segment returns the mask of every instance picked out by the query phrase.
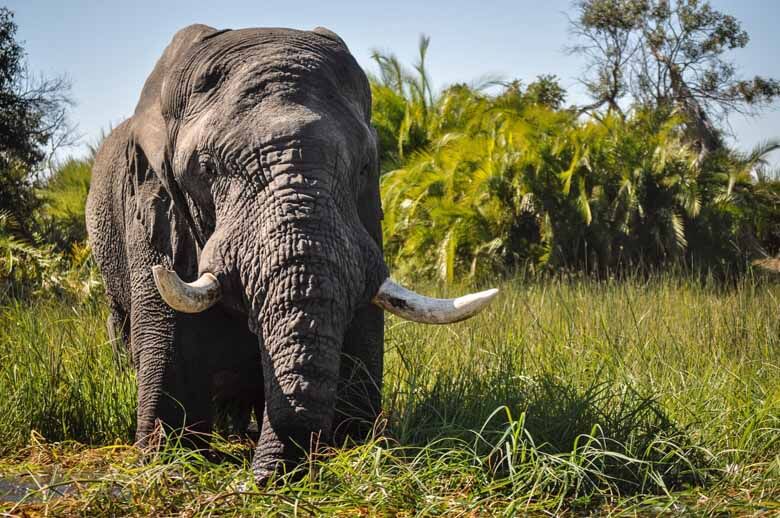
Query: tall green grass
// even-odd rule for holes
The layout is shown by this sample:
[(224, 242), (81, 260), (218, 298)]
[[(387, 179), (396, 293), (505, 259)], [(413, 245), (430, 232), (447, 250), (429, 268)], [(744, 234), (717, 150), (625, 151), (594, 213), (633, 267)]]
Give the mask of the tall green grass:
[(0, 324), (0, 446), (7, 456), (0, 464), (0, 475), (34, 473), (42, 486), (80, 479), (73, 496), (33, 503), (47, 494), (39, 490), (22, 503), (0, 504), (0, 511), (42, 507), (54, 513), (145, 514), (199, 513), (250, 514), (336, 513), (351, 514), (501, 514), (598, 510), (607, 513), (657, 512), (667, 510), (713, 513), (726, 509), (739, 512), (780, 510), (780, 288), (749, 276), (730, 287), (668, 275), (648, 278), (597, 282), (581, 279), (503, 282), (499, 298), (485, 314), (456, 326), (428, 327), (388, 318), (383, 416), (375, 437), (362, 446), (321, 451), (300, 468), (307, 476), (291, 478), (274, 489), (254, 487), (249, 469), (249, 447), (217, 440), (215, 445), (235, 461), (213, 465), (203, 454), (178, 448), (175, 439), (142, 466), (134, 449), (116, 446), (89, 451), (69, 443), (50, 445), (29, 434), (35, 429), (50, 441), (71, 439), (97, 446), (131, 438), (134, 399), (133, 376), (124, 364), (115, 360), (104, 334), (105, 311), (99, 306), (65, 307), (54, 302), (4, 308)]
[(53, 300), (44, 300), (30, 304), (19, 301), (10, 302), (0, 313), (0, 430), (0, 454), (10, 454), (27, 444), (33, 430), (53, 441), (74, 440), (90, 444), (105, 444), (119, 440), (127, 442), (132, 436), (135, 419), (135, 380), (124, 356), (114, 352), (106, 334), (106, 308), (97, 304), (71, 305)]

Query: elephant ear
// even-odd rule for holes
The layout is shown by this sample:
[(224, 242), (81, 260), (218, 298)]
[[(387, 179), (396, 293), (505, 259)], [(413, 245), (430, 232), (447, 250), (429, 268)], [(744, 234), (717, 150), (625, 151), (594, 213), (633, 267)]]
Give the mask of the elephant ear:
[(185, 219), (175, 205), (171, 195), (146, 158), (144, 152), (136, 145), (130, 150), (128, 159), (132, 180), (130, 186), (134, 202), (131, 206), (132, 217), (139, 222), (145, 233), (148, 241), (157, 251), (170, 258), (175, 268), (183, 274), (196, 273), (197, 267), (196, 243)]
[(164, 83), (169, 73), (189, 50), (208, 36), (219, 31), (206, 25), (191, 25), (177, 32), (159, 60), (145, 83), (138, 103), (132, 118), (131, 133), (151, 166), (158, 174), (162, 173), (165, 161), (168, 141), (168, 135), (165, 121), (162, 112), (162, 95)]
[(222, 32), (206, 25), (191, 25), (176, 33), (144, 84), (129, 127), (131, 142), (128, 159), (133, 175), (133, 188), (136, 194), (135, 217), (145, 227), (149, 241), (176, 260), (176, 255), (187, 247), (178, 242), (187, 232), (188, 227), (199, 242), (201, 237), (196, 231), (183, 194), (176, 184), (169, 164), (170, 146), (168, 129), (162, 109), (162, 98), (166, 80), (194, 46), (206, 39)]
[(145, 83), (129, 127), (131, 144), (128, 149), (128, 162), (132, 176), (132, 186), (135, 203), (133, 207), (133, 216), (144, 228), (150, 243), (161, 252), (170, 257), (181, 272), (188, 272), (195, 256), (192, 235), (197, 239), (183, 195), (176, 184), (168, 161), (170, 156), (168, 128), (162, 111), (162, 96), (166, 79), (174, 69), (194, 46), (208, 37), (221, 32), (211, 27), (203, 25), (192, 25), (177, 32), (159, 60)]
[(382, 226), (383, 214), (380, 195), (380, 174), (378, 140), (375, 128), (371, 127), (371, 133), (374, 144), (371, 150), (372, 155), (370, 165), (367, 170), (366, 179), (362, 192), (359, 194), (357, 206), (359, 216), (364, 226), (381, 250), (382, 248)]
[(329, 29), (324, 27), (318, 26), (311, 31), (338, 43), (342, 46), (347, 50), (349, 50), (346, 44), (343, 39), (334, 32)]

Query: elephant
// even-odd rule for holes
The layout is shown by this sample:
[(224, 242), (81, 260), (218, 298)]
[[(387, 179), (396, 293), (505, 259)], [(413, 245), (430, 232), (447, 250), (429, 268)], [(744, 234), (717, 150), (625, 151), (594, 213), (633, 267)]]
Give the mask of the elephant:
[(380, 412), (383, 362), (383, 310), (417, 322), (448, 323), (467, 318), (481, 310), (497, 293), (493, 289), (455, 299), (433, 299), (418, 294), (391, 280), (383, 257), (377, 135), (371, 124), (371, 91), (365, 74), (339, 35), (320, 26), (310, 31), (276, 28), (220, 30), (204, 25), (191, 25), (177, 32), (146, 80), (133, 115), (116, 127), (103, 142), (95, 158), (86, 211), (89, 242), (105, 283), (111, 332), (126, 345), (138, 382), (136, 444), (145, 448), (159, 423), (185, 432), (196, 444), (212, 430), (217, 403), (232, 402), (241, 427), (246, 425), (253, 410), (260, 430), (251, 468), (259, 483), (295, 466), (315, 444), (335, 444), (350, 437), (360, 440)]

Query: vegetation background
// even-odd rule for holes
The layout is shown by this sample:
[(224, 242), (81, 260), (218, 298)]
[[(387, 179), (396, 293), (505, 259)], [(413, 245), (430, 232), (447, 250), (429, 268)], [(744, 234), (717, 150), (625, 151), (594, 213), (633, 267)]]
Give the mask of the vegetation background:
[(507, 514), (522, 512), (780, 512), (780, 326), (776, 282), (753, 265), (775, 268), (780, 250), (780, 182), (765, 160), (780, 144), (771, 138), (749, 152), (739, 152), (726, 145), (724, 117), (734, 111), (750, 114), (769, 107), (780, 93), (780, 83), (770, 77), (740, 78), (727, 52), (749, 44), (738, 20), (695, 0), (582, 0), (571, 23), (592, 104), (571, 106), (556, 76), (454, 85), (435, 92), (425, 65), (431, 40), (421, 36), (418, 60), (408, 68), (390, 53), (375, 52), (376, 73), (371, 77), (375, 126), (381, 143), (385, 251), (392, 270), (445, 295), (467, 285), (500, 284), (502, 297), (487, 314), (457, 327), (433, 330), (388, 319), (385, 416), (367, 444), (317, 454), (303, 469), (308, 475), (271, 491), (251, 486), (246, 442), (215, 437), (215, 448), (233, 462), (212, 463), (208, 454), (178, 448), (175, 435), (143, 466), (130, 443), (134, 427), (135, 381), (121, 347), (106, 338), (102, 286), (85, 241), (84, 206), (95, 148), (87, 156), (53, 164), (51, 152), (70, 140), (68, 81), (32, 77), (26, 70), (11, 11), (0, 11), (0, 386), (0, 511), (155, 515), (188, 513)]

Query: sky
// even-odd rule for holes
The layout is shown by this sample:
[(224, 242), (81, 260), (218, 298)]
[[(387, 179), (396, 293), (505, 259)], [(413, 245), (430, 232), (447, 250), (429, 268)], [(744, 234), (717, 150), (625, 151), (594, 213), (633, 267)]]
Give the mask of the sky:
[[(568, 102), (583, 103), (587, 100), (578, 80), (584, 70), (582, 57), (566, 54), (566, 47), (575, 43), (567, 29), (572, 0), (469, 0), (397, 0), (393, 2), (298, 0), (235, 1), (221, 0), (138, 0), (134, 1), (40, 0), (14, 0), (4, 2), (15, 14), (19, 40), (23, 41), (31, 71), (49, 76), (65, 75), (70, 79), (75, 106), (70, 117), (77, 124), (84, 144), (95, 142), (100, 134), (132, 114), (145, 79), (175, 32), (190, 23), (203, 23), (218, 28), (285, 27), (309, 29), (322, 25), (340, 34), (364, 69), (376, 70), (370, 58), (372, 50), (392, 51), (408, 66), (415, 61), (420, 34), (431, 36), (427, 65), (435, 87), (492, 76), (529, 82), (541, 74), (556, 74), (569, 92)], [(758, 74), (780, 79), (780, 31), (780, 3), (775, 0), (711, 0), (713, 7), (739, 19), (752, 38), (748, 46), (729, 55), (745, 78)], [(747, 149), (759, 142), (780, 135), (780, 102), (774, 108), (751, 120), (736, 114), (730, 121), (739, 148)], [(780, 152), (771, 157), (775, 166), (780, 165)]]

